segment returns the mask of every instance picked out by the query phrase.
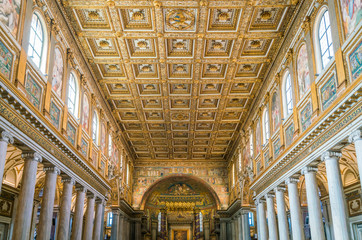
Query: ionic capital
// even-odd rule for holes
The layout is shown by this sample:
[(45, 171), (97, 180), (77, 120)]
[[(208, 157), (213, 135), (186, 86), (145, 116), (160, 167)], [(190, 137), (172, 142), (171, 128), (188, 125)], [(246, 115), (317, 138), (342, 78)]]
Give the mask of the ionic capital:
[(78, 192), (84, 192), (85, 193), (87, 189), (83, 186), (80, 185), (78, 186), (74, 189)]
[(12, 144), (14, 143), (14, 139), (12, 135), (8, 132), (7, 131), (3, 131), (1, 132), (0, 141), (1, 141)]
[(103, 199), (102, 199), (98, 197), (97, 197), (95, 201), (96, 204), (103, 204), (104, 203)]
[(58, 167), (54, 166), (46, 166), (48, 167), (44, 167), (43, 170), (45, 172), (55, 173), (55, 174), (59, 175), (60, 173), (60, 169)]
[(301, 171), (302, 174), (304, 175), (308, 173), (315, 173), (319, 170), (318, 169), (317, 167), (307, 166), (305, 167), (303, 167)]
[(297, 184), (299, 182), (299, 178), (291, 177), (289, 177), (285, 182), (287, 185), (292, 184)]
[(24, 160), (36, 161), (40, 163), (42, 162), (42, 157), (39, 153), (35, 152), (25, 152), (22, 154), (22, 158), (24, 158)]
[(275, 196), (275, 194), (271, 192), (270, 192), (266, 194), (265, 197), (266, 199), (271, 198), (272, 200)]
[(92, 199), (96, 196), (92, 193), (93, 192), (88, 191), (87, 190), (86, 197)]
[(342, 155), (340, 152), (334, 151), (327, 151), (323, 153), (321, 157), (321, 158), (322, 161), (326, 161), (330, 159), (334, 159), (338, 160)]
[(70, 183), (71, 185), (75, 185), (75, 180), (72, 178), (68, 176), (64, 176), (63, 178), (62, 176), (61, 182), (64, 183)]
[(361, 130), (357, 130), (353, 132), (352, 132), (349, 137), (348, 139), (350, 143), (353, 143), (357, 141), (362, 140), (362, 132)]
[(286, 188), (281, 186), (277, 186), (274, 190), (274, 192), (283, 192), (283, 194), (286, 190)]

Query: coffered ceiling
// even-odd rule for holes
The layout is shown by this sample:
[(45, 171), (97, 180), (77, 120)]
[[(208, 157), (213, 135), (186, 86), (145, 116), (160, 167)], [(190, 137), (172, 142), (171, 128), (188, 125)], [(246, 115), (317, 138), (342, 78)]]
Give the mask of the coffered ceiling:
[(123, 131), (124, 137), (135, 154), (136, 159), (224, 159), (236, 138), (238, 130), (250, 107), (277, 52), (286, 28), (295, 8), (291, 0), (184, 1), (108, 1), (71, 0), (62, 2), (83, 51)]

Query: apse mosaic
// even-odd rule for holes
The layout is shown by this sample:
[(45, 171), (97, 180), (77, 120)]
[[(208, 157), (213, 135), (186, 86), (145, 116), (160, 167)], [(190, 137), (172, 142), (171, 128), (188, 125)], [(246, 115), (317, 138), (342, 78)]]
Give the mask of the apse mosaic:
[[(250, 2), (247, 7), (244, 0), (214, 2), (194, 1), (186, 2), (181, 0), (171, 1), (118, 1), (115, 5), (81, 0), (77, 1), (69, 0), (64, 8), (67, 16), (76, 32), (82, 52), (88, 61), (113, 112), (116, 119), (123, 128), (125, 141), (129, 143), (135, 159), (224, 159), (229, 149), (216, 143), (228, 142), (230, 147), (237, 136), (233, 134), (247, 116), (248, 107), (254, 99), (261, 85), (257, 82), (263, 78), (270, 67), (280, 44), (287, 24), (296, 6), (289, 3), (275, 2), (273, 6)], [(208, 138), (208, 142), (199, 142), (198, 146), (187, 144), (180, 148), (179, 144), (186, 141), (193, 142), (202, 136)], [(143, 137), (142, 144), (134, 145), (139, 142), (140, 132)]]

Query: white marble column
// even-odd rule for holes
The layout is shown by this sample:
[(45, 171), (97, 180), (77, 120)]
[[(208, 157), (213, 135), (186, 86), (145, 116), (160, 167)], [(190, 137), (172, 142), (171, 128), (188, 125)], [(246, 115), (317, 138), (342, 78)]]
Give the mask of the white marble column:
[(62, 178), (63, 186), (63, 191), (60, 204), (59, 216), (57, 228), (57, 233), (56, 235), (58, 240), (68, 240), (69, 238), (70, 217), (71, 209), (72, 193), (75, 182), (72, 178), (71, 178), (67, 176)]
[(77, 193), (76, 197), (75, 210), (73, 220), (71, 236), (71, 240), (80, 240), (82, 236), (83, 219), (84, 203), (86, 191), (86, 189), (82, 186), (76, 188)]
[(0, 140), (0, 194), (1, 192), (2, 184), (4, 172), (4, 169), (6, 161), (6, 157), (8, 145), (9, 143), (12, 144), (14, 143), (14, 140), (10, 133), (6, 131), (2, 131), (1, 133)]
[(278, 240), (278, 234), (276, 218), (275, 212), (274, 201), (274, 194), (270, 193), (269, 193), (264, 197), (266, 197), (267, 209), (268, 225), (269, 235), (269, 239), (272, 240)]
[(250, 235), (250, 231), (249, 218), (248, 213), (244, 213), (243, 215), (242, 213), (242, 235), (243, 235), (242, 239), (245, 240), (250, 240), (251, 236)]
[(239, 214), (237, 219), (238, 231), (238, 235), (237, 239), (240, 240), (242, 240), (242, 214)]
[(124, 222), (124, 217), (121, 213), (119, 216), (118, 229), (118, 240), (123, 240), (123, 236)]
[(112, 212), (112, 219), (111, 236), (111, 240), (116, 240), (120, 239), (118, 237), (118, 225), (119, 215), (119, 211), (115, 209), (113, 209)]
[(36, 151), (31, 153), (25, 153), (21, 156), (24, 158), (24, 162), (23, 173), (20, 191), (18, 199), (18, 207), (16, 213), (14, 225), (13, 236), (13, 240), (20, 240), (29, 239), (32, 215), (34, 196), (36, 180), (37, 169), (38, 163), (42, 161), (42, 157)]
[(260, 199), (256, 201), (257, 213), (257, 217), (258, 235), (258, 239), (263, 240), (268, 240), (268, 228), (266, 219), (265, 204), (265, 200), (261, 199)]
[(220, 221), (220, 240), (227, 240), (227, 233), (226, 222), (224, 221)]
[(325, 235), (322, 217), (321, 207), (319, 194), (316, 176), (317, 168), (308, 166), (302, 169), (302, 174), (305, 175), (305, 180), (307, 199), (308, 207), (309, 223), (311, 232), (311, 236), (313, 240), (325, 240)]
[[(328, 183), (329, 195), (330, 202), (331, 206), (333, 226), (334, 235), (335, 239), (341, 240), (345, 240), (350, 239), (350, 236), (348, 222), (348, 217), (346, 209), (345, 197), (344, 192), (341, 176), (340, 168), (339, 164), (339, 160), (342, 155), (340, 152), (328, 151), (322, 154), (321, 158), (325, 163)], [(327, 209), (324, 210), (327, 211)]]
[(278, 221), (279, 239), (282, 240), (289, 240), (289, 230), (288, 228), (289, 224), (288, 224), (286, 211), (284, 194), (286, 189), (283, 187), (278, 187), (274, 190), (276, 195), (277, 213)]
[(104, 221), (103, 215), (103, 211), (104, 205), (102, 199), (97, 198), (95, 202), (96, 207), (95, 208), (95, 215), (93, 231), (93, 239), (96, 240), (100, 240), (101, 238), (101, 230), (103, 219)]
[(44, 189), (43, 192), (43, 198), (41, 204), (40, 214), (39, 221), (37, 229), (37, 240), (49, 240), (51, 231), (53, 213), (55, 193), (57, 180), (57, 176), (60, 174), (60, 170), (54, 166), (49, 167), (45, 167), (44, 170), (46, 172)]
[(135, 223), (135, 240), (141, 240), (142, 238), (141, 224), (141, 220), (139, 219), (140, 220), (136, 220)]
[[(354, 143), (357, 160), (357, 163), (359, 171), (360, 182), (362, 182), (362, 131), (360, 130), (355, 130), (349, 137), (349, 141), (350, 143)], [(361, 186), (362, 188), (362, 183)]]
[(304, 230), (304, 226), (301, 209), (301, 205), (299, 196), (298, 187), (298, 183), (299, 179), (297, 178), (289, 178), (285, 181), (288, 187), (288, 191), (289, 203), (291, 219), (292, 233), (292, 239), (295, 240), (304, 240), (305, 238)]
[(93, 193), (89, 192), (87, 194), (87, 206), (85, 214), (85, 220), (83, 230), (83, 234), (82, 239), (84, 240), (88, 240), (92, 239), (93, 230), (94, 212), (95, 198)]
[(235, 219), (231, 219), (230, 223), (231, 229), (230, 235), (231, 233), (231, 238), (232, 240), (236, 240), (236, 232)]

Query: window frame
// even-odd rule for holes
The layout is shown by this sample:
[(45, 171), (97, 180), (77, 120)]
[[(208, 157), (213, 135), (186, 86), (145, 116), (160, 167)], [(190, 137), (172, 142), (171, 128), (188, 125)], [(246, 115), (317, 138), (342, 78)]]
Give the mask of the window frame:
[(95, 144), (98, 145), (99, 135), (99, 120), (98, 115), (96, 111), (96, 110), (93, 111), (92, 128), (92, 139)]
[(270, 128), (269, 111), (268, 106), (266, 106), (263, 113), (263, 145), (265, 146), (270, 138)]
[[(70, 112), (72, 116), (78, 120), (79, 116), (78, 117), (79, 111), (79, 84), (78, 79), (73, 71), (71, 71), (69, 75), (68, 82), (67, 101), (68, 112)], [(72, 79), (74, 82), (74, 99), (73, 110), (72, 112), (69, 103), (71, 99), (70, 97), (71, 81)]]
[[(283, 83), (282, 87), (283, 89), (282, 93), (283, 99), (283, 112), (284, 118), (288, 118), (289, 116), (293, 114), (294, 103), (293, 94), (293, 87), (291, 75), (289, 71), (290, 70), (286, 70), (283, 77)], [(289, 81), (290, 85), (288, 88), (287, 84)], [(288, 94), (290, 91), (290, 99), (288, 99), (289, 94)], [(291, 107), (289, 111), (289, 106)]]

